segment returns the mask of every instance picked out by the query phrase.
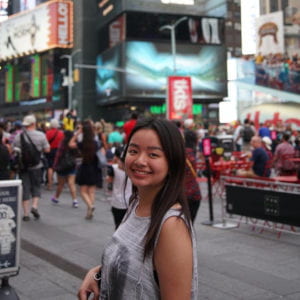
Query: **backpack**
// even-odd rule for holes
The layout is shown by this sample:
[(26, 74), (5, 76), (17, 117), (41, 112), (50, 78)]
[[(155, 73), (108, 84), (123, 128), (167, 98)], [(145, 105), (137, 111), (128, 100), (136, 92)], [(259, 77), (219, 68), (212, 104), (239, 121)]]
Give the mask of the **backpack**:
[[(33, 167), (39, 164), (41, 160), (41, 154), (33, 143), (31, 139), (27, 133), (23, 132), (20, 136), (21, 144), (21, 158), (23, 166), (23, 170)], [(25, 137), (26, 134), (26, 139)]]
[(251, 127), (246, 125), (243, 129), (242, 132), (243, 141), (247, 143), (248, 143), (252, 140), (251, 139), (254, 135), (254, 133)]
[(8, 170), (10, 163), (10, 155), (8, 150), (6, 146), (2, 144), (0, 144), (0, 170)]

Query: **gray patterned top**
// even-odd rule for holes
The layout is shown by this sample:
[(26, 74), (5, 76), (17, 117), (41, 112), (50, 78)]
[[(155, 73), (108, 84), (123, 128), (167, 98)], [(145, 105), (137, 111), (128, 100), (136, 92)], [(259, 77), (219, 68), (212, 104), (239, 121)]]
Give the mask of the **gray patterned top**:
[[(138, 217), (135, 212), (137, 204), (134, 206), (125, 222), (121, 224), (106, 247), (102, 257), (102, 269), (101, 292), (100, 299), (119, 300), (148, 300), (160, 299), (159, 287), (154, 278), (152, 256), (147, 257), (143, 263), (144, 237), (150, 223), (150, 217)], [(194, 232), (192, 232), (193, 252), (193, 267), (192, 300), (197, 300), (198, 284), (197, 259), (196, 242)], [(170, 209), (163, 218), (161, 225), (171, 216), (179, 216), (180, 211), (175, 209)]]

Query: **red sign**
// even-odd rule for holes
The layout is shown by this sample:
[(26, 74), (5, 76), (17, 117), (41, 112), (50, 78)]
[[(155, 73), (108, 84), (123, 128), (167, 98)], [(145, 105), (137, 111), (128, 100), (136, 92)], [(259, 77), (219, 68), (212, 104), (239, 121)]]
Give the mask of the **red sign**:
[(205, 156), (210, 156), (212, 151), (211, 144), (211, 140), (209, 138), (205, 138), (202, 140), (202, 144), (203, 154)]
[(168, 86), (167, 109), (167, 118), (171, 120), (174, 119), (185, 119), (193, 117), (192, 112), (192, 106), (193, 102), (192, 97), (192, 92), (191, 79), (190, 77), (174, 76), (170, 76), (168, 79)]
[(125, 23), (125, 16), (123, 15), (110, 24), (109, 29), (109, 47), (112, 47), (121, 42), (125, 40), (125, 32), (126, 28)]

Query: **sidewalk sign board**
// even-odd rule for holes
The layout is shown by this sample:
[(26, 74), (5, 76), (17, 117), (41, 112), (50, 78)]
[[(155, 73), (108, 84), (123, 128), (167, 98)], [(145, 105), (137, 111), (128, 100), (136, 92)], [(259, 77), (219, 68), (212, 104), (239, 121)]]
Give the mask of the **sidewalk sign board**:
[(21, 208), (22, 186), (22, 180), (1, 180), (0, 183), (0, 279), (4, 277), (15, 276), (18, 272), (19, 268), (20, 246), (20, 238), (21, 216)]

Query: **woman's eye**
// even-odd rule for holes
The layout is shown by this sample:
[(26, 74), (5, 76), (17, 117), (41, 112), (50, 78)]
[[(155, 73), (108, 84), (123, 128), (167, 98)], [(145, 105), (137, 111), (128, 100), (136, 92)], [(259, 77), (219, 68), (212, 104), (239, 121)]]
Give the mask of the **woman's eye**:
[(133, 154), (137, 153), (137, 151), (133, 149), (129, 149), (128, 152), (129, 154)]
[(159, 157), (158, 156), (158, 154), (154, 153), (150, 153), (150, 157), (153, 158)]

